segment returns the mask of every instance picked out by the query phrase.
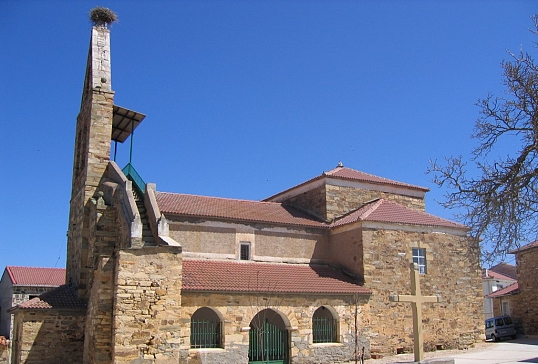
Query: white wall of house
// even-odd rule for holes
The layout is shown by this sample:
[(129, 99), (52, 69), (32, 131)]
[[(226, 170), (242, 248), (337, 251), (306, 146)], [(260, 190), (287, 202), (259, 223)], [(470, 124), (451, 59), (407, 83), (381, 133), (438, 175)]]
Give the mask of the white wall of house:
[(482, 281), (484, 301), (484, 318), (486, 319), (494, 317), (493, 304), (493, 298), (487, 298), (486, 296), (491, 293), (508, 286), (516, 282), (516, 280), (508, 279), (484, 278), (483, 277)]

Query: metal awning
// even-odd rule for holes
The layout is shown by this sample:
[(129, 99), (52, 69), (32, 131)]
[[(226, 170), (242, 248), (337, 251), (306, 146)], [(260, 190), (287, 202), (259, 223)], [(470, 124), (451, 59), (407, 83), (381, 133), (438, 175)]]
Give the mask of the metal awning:
[(114, 104), (113, 111), (113, 120), (112, 135), (111, 140), (122, 143), (127, 139), (146, 116), (146, 115), (137, 112), (115, 105)]

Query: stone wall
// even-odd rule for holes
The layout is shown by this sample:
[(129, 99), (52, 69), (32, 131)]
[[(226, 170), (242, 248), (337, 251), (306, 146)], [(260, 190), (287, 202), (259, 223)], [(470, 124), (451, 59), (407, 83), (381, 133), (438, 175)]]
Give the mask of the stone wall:
[(184, 252), (211, 252), (219, 254), (235, 255), (235, 248), (236, 238), (235, 240), (236, 228), (231, 224), (228, 226), (212, 226), (204, 221), (198, 221), (193, 220), (189, 221), (169, 221), (170, 225), (170, 236), (182, 246)]
[(260, 260), (264, 260), (264, 257), (271, 257), (287, 261), (300, 261), (307, 262), (312, 260), (317, 261), (328, 260), (329, 248), (327, 236), (323, 230), (313, 230), (309, 233), (305, 231), (290, 228), (273, 231), (268, 229), (257, 231), (255, 235), (255, 248), (254, 255)]
[[(87, 280), (90, 294), (89, 295), (84, 346), (84, 363), (110, 363), (112, 359), (112, 345), (113, 341), (112, 332), (112, 317), (114, 297), (115, 251), (117, 245), (125, 245), (120, 238), (125, 235), (121, 232), (127, 229), (120, 203), (116, 199), (116, 206), (107, 206), (101, 196), (96, 199), (90, 200), (89, 209), (89, 235), (87, 239), (89, 243), (88, 251), (90, 252), (86, 265), (90, 275)], [(119, 195), (119, 191), (115, 190), (113, 195)]]
[(341, 229), (331, 235), (330, 244), (331, 262), (339, 266), (341, 266), (363, 278), (364, 276), (364, 266), (362, 236), (361, 224), (355, 224), (354, 226)]
[(30, 364), (53, 363), (77, 364), (82, 363), (84, 333), (84, 311), (31, 310), (22, 310), (15, 315), (15, 331), (12, 343), (12, 350), (13, 362)]
[(114, 363), (131, 363), (135, 362), (154, 363), (178, 363), (181, 325), (180, 317), (181, 309), (182, 263), (181, 248), (177, 247), (161, 246), (159, 247), (146, 247), (142, 249), (130, 249), (120, 250), (117, 254), (115, 273), (113, 320), (114, 338), (112, 358)]
[(10, 348), (11, 344), (9, 340), (7, 340), (4, 336), (0, 336), (0, 364), (10, 364)]
[(224, 222), (195, 219), (188, 219), (174, 220), (174, 217), (168, 218), (169, 226), (169, 235), (182, 246), (183, 252), (186, 257), (192, 258), (239, 259), (239, 244), (243, 241), (250, 242), (252, 259), (258, 261), (274, 261), (298, 263), (308, 263), (312, 261), (328, 261), (329, 254), (328, 231), (324, 229), (304, 229), (286, 226), (278, 226), (262, 224), (243, 224), (232, 222)]
[(291, 197), (282, 203), (288, 204), (299, 208), (316, 216), (323, 220), (330, 221), (358, 208), (367, 202), (375, 199), (382, 198), (399, 203), (405, 206), (423, 211), (425, 210), (425, 203), (423, 197), (418, 197), (397, 193), (385, 192), (373, 189), (344, 186), (339, 186), (328, 183), (324, 184), (298, 195)]
[(301, 209), (307, 212), (312, 212), (314, 216), (319, 216), (321, 220), (327, 220), (326, 202), (326, 195), (325, 184), (322, 184), (321, 186), (314, 188), (303, 193), (292, 197), (283, 202), (285, 204), (290, 205)]
[(514, 295), (510, 295), (498, 297), (492, 299), (493, 307), (493, 315), (492, 317), (504, 315), (501, 309), (503, 302), (508, 303), (511, 312), (505, 313), (512, 317), (516, 330), (516, 332), (521, 334), (525, 332), (524, 326), (525, 318), (521, 316), (521, 311), (518, 306), (519, 297), (518, 293)]
[(530, 249), (521, 251), (516, 253), (519, 290), (519, 294), (514, 297), (514, 301), (513, 314), (514, 318), (521, 322), (523, 332), (528, 335), (538, 335), (538, 307), (536, 303), (538, 299), (538, 248), (532, 248)]
[(422, 305), (424, 345), (426, 351), (433, 350), (439, 345), (448, 348), (462, 348), (471, 346), (483, 336), (483, 312), (481, 282), (481, 273), (477, 243), (467, 237), (436, 232), (422, 232), (399, 230), (385, 230), (379, 229), (365, 229), (363, 233), (364, 255), (364, 273), (365, 285), (374, 291), (365, 315), (365, 325), (367, 332), (372, 338), (372, 347), (382, 352), (395, 354), (398, 349), (411, 352), (413, 347), (412, 332), (412, 311), (409, 303), (397, 303), (389, 302), (389, 296), (397, 294), (411, 294), (410, 273), (409, 267), (412, 262), (412, 247), (426, 248), (427, 274), (420, 276), (422, 295), (437, 295), (441, 297), (441, 303), (427, 303)]
[(4, 336), (8, 339), (12, 337), (12, 315), (7, 312), (10, 308), (22, 303), (43, 293), (49, 291), (55, 287), (25, 286), (12, 286), (10, 280), (6, 279), (4, 283), (0, 305), (1, 311), (0, 316), (2, 320), (0, 327), (0, 335)]
[(366, 202), (371, 201), (375, 199), (382, 198), (398, 203), (407, 207), (423, 211), (425, 210), (425, 204), (423, 198), (409, 196), (366, 189), (342, 186), (326, 185), (327, 220), (331, 220), (339, 217), (362, 206)]
[(66, 283), (71, 283), (78, 287), (80, 297), (88, 298), (88, 280), (92, 273), (85, 264), (92, 254), (88, 250), (89, 243), (87, 239), (90, 227), (89, 222), (89, 204), (101, 182), (110, 158), (110, 149), (113, 113), (114, 94), (111, 89), (110, 54), (110, 32), (107, 28), (94, 26), (92, 30), (86, 75), (80, 112), (77, 118), (74, 158), (72, 188), (68, 234), (67, 271)]
[[(205, 363), (248, 363), (249, 327), (256, 314), (265, 309), (269, 309), (281, 317), (290, 335), (290, 363), (343, 363), (354, 359), (355, 345), (355, 309), (357, 309), (358, 349), (365, 347), (369, 358), (369, 340), (364, 334), (364, 310), (369, 296), (332, 296), (260, 294), (208, 293), (184, 292), (182, 299), (183, 308), (179, 336), (182, 362)], [(195, 311), (203, 307), (209, 307), (217, 313), (224, 325), (224, 344), (222, 348), (214, 349), (190, 349), (190, 320)], [(313, 344), (312, 333), (312, 318), (315, 310), (322, 306), (330, 307), (336, 313), (339, 324), (338, 343)]]

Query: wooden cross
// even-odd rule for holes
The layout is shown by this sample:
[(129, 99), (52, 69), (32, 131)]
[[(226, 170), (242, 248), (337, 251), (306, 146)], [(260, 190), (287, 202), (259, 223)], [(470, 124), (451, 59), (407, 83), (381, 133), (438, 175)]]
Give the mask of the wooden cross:
[(411, 271), (410, 278), (411, 276), (412, 295), (392, 295), (388, 298), (393, 302), (409, 302), (412, 304), (413, 322), (414, 353), (414, 358), (415, 362), (421, 362), (423, 359), (423, 347), (422, 324), (422, 311), (421, 307), (422, 303), (436, 303), (441, 301), (439, 296), (421, 296), (418, 266), (415, 262), (410, 264)]

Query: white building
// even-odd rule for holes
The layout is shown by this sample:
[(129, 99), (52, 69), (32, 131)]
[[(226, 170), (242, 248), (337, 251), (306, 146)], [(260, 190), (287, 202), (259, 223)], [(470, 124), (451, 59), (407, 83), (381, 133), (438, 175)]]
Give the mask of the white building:
[[(488, 269), (483, 269), (482, 283), (483, 287), (484, 303), (484, 314), (486, 319), (494, 317), (493, 302), (492, 298), (486, 296), (494, 292), (514, 284), (517, 280), (516, 267), (510, 264), (504, 263), (500, 263)], [(509, 312), (505, 314), (510, 314)]]

